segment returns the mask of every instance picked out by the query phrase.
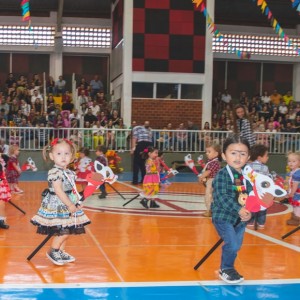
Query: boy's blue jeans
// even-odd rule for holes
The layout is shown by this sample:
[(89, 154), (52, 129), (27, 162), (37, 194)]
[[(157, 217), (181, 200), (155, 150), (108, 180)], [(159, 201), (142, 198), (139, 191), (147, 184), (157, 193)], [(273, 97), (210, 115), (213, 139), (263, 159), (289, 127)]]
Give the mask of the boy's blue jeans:
[(240, 249), (242, 245), (243, 241), (244, 234), (246, 226), (246, 222), (240, 222), (235, 226), (227, 222), (219, 220), (213, 220), (213, 223), (219, 235), (223, 239), (224, 243), (222, 249), (221, 264), (220, 269), (230, 269), (234, 268), (234, 263), (237, 256), (237, 253)]
[(106, 189), (105, 184), (104, 182), (101, 186), (100, 184), (99, 190), (103, 193), (106, 193)]

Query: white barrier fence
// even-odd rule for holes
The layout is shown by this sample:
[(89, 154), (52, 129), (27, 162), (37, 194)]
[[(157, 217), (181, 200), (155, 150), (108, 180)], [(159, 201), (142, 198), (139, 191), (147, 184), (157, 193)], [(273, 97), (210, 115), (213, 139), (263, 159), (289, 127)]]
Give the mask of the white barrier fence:
[[(33, 127), (0, 127), (0, 136), (8, 144), (18, 143), (21, 149), (26, 150), (40, 150), (50, 142), (54, 138), (66, 138), (72, 140), (80, 147), (86, 147), (93, 150), (99, 145), (104, 144), (110, 149), (121, 151), (130, 151), (131, 145), (131, 129), (87, 128), (63, 128)], [(166, 152), (205, 152), (205, 146), (214, 141), (222, 144), (224, 140), (231, 132), (227, 131), (198, 131), (176, 130), (164, 130), (152, 129), (153, 139), (153, 143), (157, 148)], [(262, 132), (255, 132), (256, 142), (265, 145), (269, 148), (269, 153), (285, 154), (289, 151), (300, 151), (300, 133), (290, 133), (280, 132), (276, 133)]]

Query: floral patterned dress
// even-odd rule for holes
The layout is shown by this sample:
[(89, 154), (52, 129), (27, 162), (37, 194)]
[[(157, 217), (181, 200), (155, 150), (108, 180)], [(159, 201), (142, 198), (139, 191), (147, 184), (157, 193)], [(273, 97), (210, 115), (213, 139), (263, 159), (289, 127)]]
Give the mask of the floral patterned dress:
[(75, 184), (75, 173), (69, 169), (65, 170), (55, 165), (48, 173), (48, 184), (49, 188), (48, 193), (44, 193), (41, 205), (36, 215), (31, 219), (31, 223), (37, 227), (37, 233), (42, 234), (46, 234), (53, 233), (54, 235), (77, 234), (85, 233), (84, 225), (90, 224), (90, 221), (81, 209), (74, 214), (70, 214), (70, 213), (67, 207), (58, 197), (54, 192), (53, 183), (56, 181), (61, 181), (62, 183), (63, 190), (71, 201), (76, 204), (78, 200), (77, 194), (73, 187)]
[(146, 175), (144, 176), (143, 185), (143, 196), (148, 199), (152, 198), (152, 199), (156, 198), (156, 197), (159, 192), (159, 181), (160, 183), (159, 168), (158, 162), (156, 159), (155, 161), (149, 158), (146, 162)]

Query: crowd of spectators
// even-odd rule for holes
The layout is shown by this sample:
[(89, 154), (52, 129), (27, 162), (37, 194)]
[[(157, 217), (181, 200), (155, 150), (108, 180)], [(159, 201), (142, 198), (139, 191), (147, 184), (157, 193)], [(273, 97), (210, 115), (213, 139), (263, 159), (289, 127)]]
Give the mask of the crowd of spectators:
[(232, 131), (234, 128), (234, 123), (235, 119), (233, 113), (233, 107), (237, 104), (242, 104), (246, 109), (256, 137), (256, 143), (264, 144), (267, 146), (275, 146), (275, 144), (290, 143), (296, 143), (296, 137), (289, 137), (287, 142), (287, 135), (277, 135), (278, 141), (273, 140), (271, 141), (269, 133), (284, 133), (291, 134), (300, 132), (300, 103), (295, 101), (291, 91), (288, 91), (282, 95), (276, 89), (270, 94), (266, 91), (264, 91), (263, 95), (256, 95), (249, 97), (246, 92), (241, 92), (240, 96), (234, 100), (226, 89), (223, 93), (219, 92), (213, 101), (213, 105), (214, 109), (212, 119), (211, 130), (226, 131)]
[[(125, 129), (127, 128), (119, 114), (119, 110), (112, 107), (110, 102), (106, 100), (103, 84), (97, 74), (89, 83), (82, 77), (77, 86), (79, 106), (76, 108), (73, 102), (73, 95), (66, 89), (67, 83), (65, 79), (61, 76), (55, 81), (52, 76), (49, 76), (44, 87), (43, 82), (38, 74), (34, 74), (30, 81), (24, 74), (16, 78), (13, 73), (10, 73), (1, 88), (0, 93), (0, 127), (36, 127), (41, 129), (33, 132), (15, 129), (10, 132), (9, 136), (5, 134), (6, 130), (2, 130), (1, 135), (9, 144), (16, 143), (24, 145), (31, 140), (35, 140), (35, 147), (41, 147), (47, 144), (51, 138), (60, 137), (68, 137), (86, 147), (95, 148), (100, 144), (104, 144), (115, 149), (120, 149), (125, 148), (126, 142), (125, 132), (115, 136), (114, 129)], [(78, 128), (91, 129), (85, 130), (83, 134)]]
[[(77, 107), (73, 102), (73, 96), (66, 88), (67, 82), (61, 75), (56, 81), (49, 75), (44, 86), (39, 74), (34, 74), (30, 80), (24, 74), (16, 78), (11, 72), (0, 89), (0, 127), (36, 127), (40, 129), (33, 134), (29, 131), (14, 129), (9, 136), (5, 135), (5, 131), (1, 132), (0, 138), (5, 138), (7, 143), (18, 143), (24, 146), (27, 141), (35, 140), (35, 146), (41, 147), (45, 145), (54, 137), (68, 137), (83, 146), (95, 149), (99, 145), (103, 144), (112, 149), (128, 149), (130, 145), (130, 129), (135, 125), (126, 126), (120, 116), (118, 107), (113, 107), (112, 101), (106, 101), (103, 84), (97, 74), (89, 83), (85, 78), (81, 78), (77, 85)], [(233, 98), (226, 89), (223, 93), (219, 92), (213, 100), (213, 111), (211, 124), (207, 121), (201, 129), (191, 121), (181, 122), (174, 126), (170, 123), (154, 134), (154, 143), (164, 150), (179, 151), (202, 149), (212, 138), (211, 131), (234, 131), (234, 121), (233, 108), (237, 103), (246, 106), (253, 130), (256, 134), (256, 142), (268, 146), (272, 143), (287, 142), (279, 139), (271, 141), (270, 136), (264, 133), (274, 133), (278, 132), (293, 133), (300, 132), (300, 103), (295, 102), (291, 90), (282, 95), (275, 90), (269, 96), (268, 92), (250, 97), (245, 92), (241, 92), (240, 97)], [(124, 129), (124, 131), (116, 130), (114, 129)], [(84, 127), (84, 131), (78, 129)]]

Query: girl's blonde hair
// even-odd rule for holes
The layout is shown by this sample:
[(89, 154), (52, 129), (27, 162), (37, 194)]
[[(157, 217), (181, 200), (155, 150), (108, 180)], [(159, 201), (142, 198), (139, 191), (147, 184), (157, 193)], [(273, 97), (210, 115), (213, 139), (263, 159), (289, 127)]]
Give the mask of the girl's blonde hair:
[(298, 151), (294, 152), (290, 151), (287, 153), (287, 157), (289, 157), (291, 155), (297, 156), (299, 161), (300, 161), (300, 152)]
[(54, 147), (58, 144), (65, 143), (69, 145), (71, 150), (72, 157), (71, 159), (71, 163), (76, 157), (77, 149), (75, 144), (69, 140), (64, 138), (56, 138), (50, 143), (51, 144), (44, 147), (42, 152), (43, 158), (46, 161), (50, 159), (49, 154), (50, 153), (51, 153)]
[(8, 153), (9, 151), (9, 156), (15, 155), (14, 154), (14, 152), (19, 149), (19, 145), (15, 144), (11, 145), (9, 147)]

